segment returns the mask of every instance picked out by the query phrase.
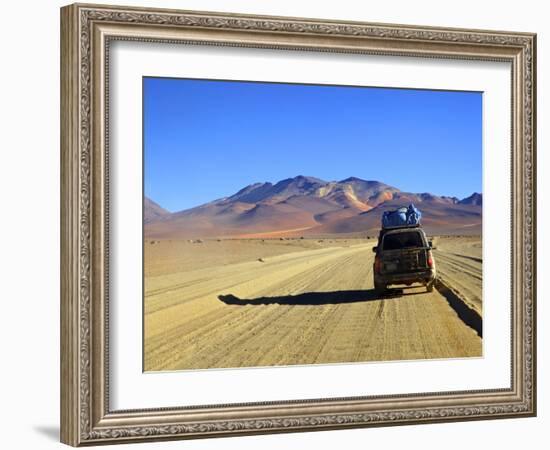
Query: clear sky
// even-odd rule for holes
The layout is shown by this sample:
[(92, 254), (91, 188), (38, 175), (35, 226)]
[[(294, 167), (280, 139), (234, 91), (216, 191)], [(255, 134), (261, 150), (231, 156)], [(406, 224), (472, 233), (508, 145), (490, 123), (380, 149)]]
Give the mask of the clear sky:
[(383, 182), (408, 192), (465, 197), (482, 190), (482, 94), (478, 92), (461, 92), (359, 87), (155, 78), (143, 79), (144, 107), (144, 194), (170, 211), (179, 211), (230, 195), (253, 182), (274, 182), (299, 175), (311, 176), (330, 181), (341, 180), (351, 176)]

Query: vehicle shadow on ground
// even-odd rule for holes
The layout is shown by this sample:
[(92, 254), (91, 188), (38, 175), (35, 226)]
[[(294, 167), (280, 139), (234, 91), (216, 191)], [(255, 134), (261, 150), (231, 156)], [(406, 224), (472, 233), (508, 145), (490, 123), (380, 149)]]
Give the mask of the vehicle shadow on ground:
[(338, 304), (364, 302), (389, 299), (402, 297), (405, 294), (402, 289), (391, 289), (382, 295), (376, 293), (374, 289), (368, 289), (366, 290), (347, 290), (327, 292), (309, 292), (293, 295), (254, 298), (252, 299), (240, 298), (231, 294), (223, 295), (219, 295), (218, 299), (229, 305), (268, 305), (272, 304), (285, 305), (315, 305)]

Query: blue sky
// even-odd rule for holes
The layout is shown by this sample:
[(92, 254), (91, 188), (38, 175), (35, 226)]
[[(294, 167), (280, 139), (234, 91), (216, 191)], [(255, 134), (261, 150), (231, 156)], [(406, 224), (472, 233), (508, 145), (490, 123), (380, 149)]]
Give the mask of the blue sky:
[(378, 88), (157, 78), (146, 77), (143, 81), (144, 109), (144, 194), (170, 211), (179, 211), (229, 195), (254, 182), (274, 182), (299, 175), (313, 176), (329, 181), (346, 179), (351, 176), (383, 182), (409, 192), (425, 192), (462, 198), (482, 190), (482, 94), (478, 92), (461, 92)]

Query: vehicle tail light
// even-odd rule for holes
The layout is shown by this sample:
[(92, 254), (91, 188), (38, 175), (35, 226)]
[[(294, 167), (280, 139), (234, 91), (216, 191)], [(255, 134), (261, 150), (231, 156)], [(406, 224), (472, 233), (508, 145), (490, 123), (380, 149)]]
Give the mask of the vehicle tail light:
[(428, 253), (427, 259), (427, 263), (429, 267), (433, 267), (433, 261), (431, 253)]
[(377, 255), (375, 258), (375, 271), (376, 273), (380, 273), (381, 269), (381, 261), (379, 257)]

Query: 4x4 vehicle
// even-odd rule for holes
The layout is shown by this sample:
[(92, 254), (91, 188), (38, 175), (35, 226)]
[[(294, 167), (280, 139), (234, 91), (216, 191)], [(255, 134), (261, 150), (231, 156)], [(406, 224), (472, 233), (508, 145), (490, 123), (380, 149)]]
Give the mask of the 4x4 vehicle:
[(383, 293), (389, 285), (405, 285), (409, 286), (416, 282), (427, 286), (428, 293), (432, 291), (436, 277), (436, 270), (435, 263), (432, 253), (432, 242), (428, 241), (422, 227), (404, 227), (382, 230), (379, 237), (378, 245), (372, 249), (376, 254), (373, 270), (374, 276), (374, 285), (376, 293)]

